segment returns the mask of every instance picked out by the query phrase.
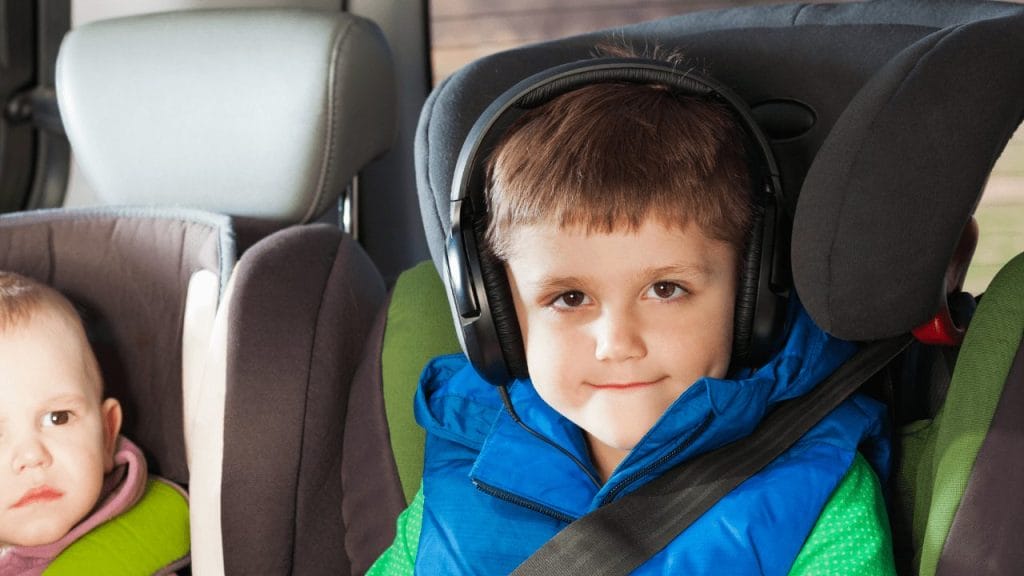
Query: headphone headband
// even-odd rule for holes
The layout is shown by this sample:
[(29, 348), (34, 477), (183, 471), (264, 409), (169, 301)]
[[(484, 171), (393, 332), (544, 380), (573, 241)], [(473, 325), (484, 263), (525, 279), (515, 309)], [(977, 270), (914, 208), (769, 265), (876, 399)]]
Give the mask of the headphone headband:
[[(734, 113), (740, 117), (744, 129), (762, 152), (772, 183), (773, 192), (784, 206), (791, 206), (779, 182), (779, 171), (767, 139), (756, 123), (746, 103), (730, 89), (713, 79), (690, 70), (681, 71), (657, 60), (621, 58), (601, 58), (564, 64), (539, 72), (520, 81), (504, 92), (483, 111), (468, 133), (456, 164), (451, 191), (451, 200), (453, 204), (467, 195), (469, 188), (467, 180), (472, 171), (467, 169), (467, 164), (480, 156), (480, 146), (497, 121), (513, 109), (525, 110), (539, 106), (559, 96), (590, 84), (612, 82), (666, 85), (676, 93), (705, 97), (714, 95), (726, 102)], [(458, 210), (453, 205), (452, 216)]]

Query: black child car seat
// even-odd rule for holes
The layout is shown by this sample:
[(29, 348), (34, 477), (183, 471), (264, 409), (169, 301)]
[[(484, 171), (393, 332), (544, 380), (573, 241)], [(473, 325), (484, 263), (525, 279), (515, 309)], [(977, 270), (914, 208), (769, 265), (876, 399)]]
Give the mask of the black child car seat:
[[(474, 61), (441, 83), (426, 102), (417, 135), (417, 174), (422, 214), (436, 274), (425, 264), (400, 276), (353, 388), (354, 393), (345, 435), (361, 439), (366, 452), (391, 452), (396, 458), (369, 462), (374, 486), (354, 481), (347, 497), (371, 498), (396, 515), (418, 487), (423, 439), (410, 415), (416, 375), (429, 355), (458, 349), (443, 302), (437, 303), (450, 276), (446, 256), (459, 154), (478, 117), (512, 85), (543, 70), (590, 58), (596, 44), (606, 41), (679, 49), (748, 102), (778, 161), (781, 182), (794, 202), (791, 259), (794, 287), (814, 320), (829, 333), (853, 341), (874, 341), (912, 332), (922, 341), (886, 371), (873, 386), (895, 406), (897, 423), (935, 412), (902, 409), (905, 391), (943, 377), (918, 371), (916, 358), (936, 356), (940, 342), (954, 353), (967, 318), (956, 318), (960, 271), (969, 258), (973, 213), (993, 164), (1022, 118), (1024, 97), (1024, 7), (997, 2), (897, 0), (847, 4), (764, 6), (684, 15), (510, 50)], [(952, 487), (931, 464), (920, 468), (910, 442), (905, 446), (900, 475), (916, 479), (900, 486), (890, 514), (895, 524), (898, 560), (904, 573), (1014, 573), (1024, 569), (1016, 560), (1020, 513), (999, 515), (1008, 530), (976, 520), (957, 520), (985, 503), (961, 497), (963, 484), (981, 480), (984, 459), (962, 458), (955, 467), (963, 481)], [(356, 552), (372, 558), (394, 535), (379, 509), (360, 542), (371, 547)], [(985, 552), (951, 557), (966, 532), (986, 541)], [(955, 380), (949, 392), (971, 398)], [(968, 411), (959, 401), (945, 413)], [(948, 415), (931, 426), (945, 428)], [(945, 435), (942, 446), (958, 442)]]

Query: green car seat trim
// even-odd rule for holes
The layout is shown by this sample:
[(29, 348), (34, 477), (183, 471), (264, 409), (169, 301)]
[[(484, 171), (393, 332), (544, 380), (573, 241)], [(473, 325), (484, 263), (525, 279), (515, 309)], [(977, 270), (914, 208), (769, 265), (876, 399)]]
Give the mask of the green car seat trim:
[(64, 550), (44, 571), (45, 576), (75, 575), (79, 576), (100, 575), (104, 576), (150, 574), (182, 567), (186, 562), (190, 553), (189, 522), (189, 510), (187, 498), (174, 487), (160, 480), (151, 478), (140, 501), (130, 509), (87, 533)]
[(392, 449), (406, 501), (411, 503), (419, 487), (423, 467), (425, 432), (415, 421), (413, 413), (413, 399), (421, 371), (428, 361), (436, 356), (460, 351), (451, 318), (444, 287), (431, 261), (424, 261), (401, 274), (394, 287), (388, 312), (382, 352), (382, 375), (384, 399)]
[(969, 481), (980, 448), (986, 436), (1024, 332), (1024, 253), (1009, 262), (993, 280), (980, 302), (967, 333), (959, 355), (944, 405), (929, 427), (918, 426), (918, 432), (926, 434), (916, 465), (916, 471), (910, 470), (915, 483), (913, 534), (914, 542), (919, 544), (919, 575), (933, 576), (954, 519)]

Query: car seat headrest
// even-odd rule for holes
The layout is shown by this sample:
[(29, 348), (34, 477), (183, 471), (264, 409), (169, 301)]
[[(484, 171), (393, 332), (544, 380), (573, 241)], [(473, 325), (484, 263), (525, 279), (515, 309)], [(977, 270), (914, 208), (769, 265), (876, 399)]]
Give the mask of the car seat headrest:
[(75, 29), (65, 37), (59, 53), (56, 82), (59, 105), (65, 129), (83, 173), (104, 204), (179, 205), (246, 217), (293, 223), (311, 221), (332, 206), (361, 167), (391, 147), (395, 132), (395, 83), (390, 53), (378, 27), (368, 20), (342, 12), (286, 9), (238, 9), (171, 12), (94, 22)]
[(795, 216), (792, 256), (794, 283), (806, 308), (820, 326), (838, 337), (854, 340), (880, 339), (905, 332), (928, 321), (947, 301), (946, 272), (994, 164), (1024, 114), (1024, 14), (1020, 14), (939, 29), (911, 45), (878, 71), (853, 99), (824, 142), (806, 176)]
[(608, 41), (681, 50), (688, 62), (700, 66), (747, 101), (770, 139), (787, 193), (798, 197), (792, 256), (797, 292), (819, 326), (846, 339), (874, 339), (910, 331), (932, 317), (945, 301), (944, 275), (992, 166), (1021, 117), (1022, 6), (998, 2), (895, 0), (847, 4), (767, 6), (687, 14), (523, 47), (491, 55), (465, 66), (436, 87), (423, 108), (416, 136), (416, 173), (424, 229), (435, 267), (444, 274), (445, 233), (451, 225), (448, 207), (458, 153), (479, 113), (513, 84), (542, 70), (593, 56), (595, 45)]

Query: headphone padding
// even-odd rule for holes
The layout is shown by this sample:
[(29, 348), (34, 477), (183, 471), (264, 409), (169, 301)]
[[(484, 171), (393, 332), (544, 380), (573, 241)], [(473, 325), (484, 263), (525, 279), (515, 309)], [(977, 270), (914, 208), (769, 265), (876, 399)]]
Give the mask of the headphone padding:
[(733, 347), (731, 365), (736, 366), (746, 366), (751, 352), (754, 320), (757, 312), (759, 276), (761, 263), (764, 228), (764, 209), (762, 203), (755, 199), (752, 209), (751, 230), (748, 243), (745, 250), (738, 280), (734, 317)]
[[(487, 249), (481, 249), (480, 254), (480, 272), (490, 310), (494, 331), (501, 349), (509, 375), (513, 378), (522, 379), (528, 377), (527, 365), (523, 340), (504, 264)], [(478, 245), (479, 247), (481, 234), (477, 230)]]

